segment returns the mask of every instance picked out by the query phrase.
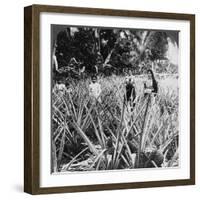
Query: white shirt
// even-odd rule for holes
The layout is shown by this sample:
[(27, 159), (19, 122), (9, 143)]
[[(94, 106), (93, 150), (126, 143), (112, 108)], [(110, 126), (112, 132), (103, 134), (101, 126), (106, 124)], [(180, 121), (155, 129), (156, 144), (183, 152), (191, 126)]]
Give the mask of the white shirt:
[(98, 98), (101, 93), (101, 85), (100, 84), (96, 82), (97, 83), (91, 83), (89, 86), (89, 91), (90, 95), (96, 98)]
[(66, 88), (64, 84), (62, 83), (59, 84), (57, 83), (54, 88), (53, 90), (55, 90), (53, 91), (58, 93), (58, 95), (62, 95), (60, 96), (64, 95)]

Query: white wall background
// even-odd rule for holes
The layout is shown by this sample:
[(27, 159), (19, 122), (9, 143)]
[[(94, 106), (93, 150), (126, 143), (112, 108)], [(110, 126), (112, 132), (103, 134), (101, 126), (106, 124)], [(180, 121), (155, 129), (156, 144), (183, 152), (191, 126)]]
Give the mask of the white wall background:
[[(198, 66), (200, 65), (200, 57), (199, 59), (200, 50), (199, 46), (200, 42), (200, 5), (198, 0), (125, 0), (120, 1), (114, 0), (43, 0), (37, 1), (27, 0), (21, 1), (8, 0), (1, 1), (0, 12), (0, 66), (0, 108), (0, 199), (18, 199), (22, 200), (27, 199), (61, 199), (80, 200), (85, 199), (89, 200), (96, 199), (141, 199), (152, 199), (156, 200), (158, 199), (167, 200), (176, 198), (181, 199), (199, 199), (200, 193), (200, 138), (198, 133), (200, 130), (198, 123), (200, 120), (200, 70)], [(126, 9), (139, 10), (188, 13), (196, 14), (196, 103), (196, 147), (196, 171), (197, 173), (195, 186), (186, 186), (170, 187), (147, 189), (120, 190), (116, 191), (91, 192), (81, 193), (33, 196), (23, 193), (23, 7), (34, 3), (35, 4), (50, 4), (72, 6), (107, 8)]]

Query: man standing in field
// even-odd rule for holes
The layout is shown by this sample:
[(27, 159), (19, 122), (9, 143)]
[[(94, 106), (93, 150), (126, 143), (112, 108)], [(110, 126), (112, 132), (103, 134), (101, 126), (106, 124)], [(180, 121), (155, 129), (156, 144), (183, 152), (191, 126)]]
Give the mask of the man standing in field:
[(65, 92), (65, 88), (64, 79), (59, 79), (56, 83), (53, 89), (54, 94), (55, 93), (60, 97), (62, 97), (63, 96)]
[(135, 85), (133, 78), (130, 76), (128, 77), (126, 77), (126, 86), (125, 101), (127, 102), (128, 106), (129, 106), (133, 108), (135, 105), (134, 101), (135, 101), (136, 96)]
[(101, 103), (101, 97), (100, 99), (101, 90), (101, 86), (98, 82), (97, 84), (97, 78), (94, 74), (94, 76), (92, 76), (92, 81), (89, 86), (89, 93), (92, 98), (96, 100), (100, 103)]

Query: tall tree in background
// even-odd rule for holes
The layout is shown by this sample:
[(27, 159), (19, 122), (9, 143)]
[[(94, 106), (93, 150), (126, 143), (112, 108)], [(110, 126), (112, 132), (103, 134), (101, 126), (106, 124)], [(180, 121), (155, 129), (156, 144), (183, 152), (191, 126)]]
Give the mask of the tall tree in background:
[(140, 30), (110, 29), (106, 28), (85, 28), (63, 27), (62, 30), (59, 26), (58, 29), (60, 31), (54, 31), (53, 34), (57, 34), (57, 37), (54, 36), (56, 47), (54, 50), (58, 63), (58, 68), (68, 68), (69, 65), (78, 65), (74, 67), (74, 71), (77, 71), (76, 67), (80, 67), (84, 66), (86, 70), (86, 73), (93, 73), (101, 71), (103, 74), (107, 69), (116, 70), (121, 72), (126, 69), (140, 70), (139, 63), (148, 61), (152, 61), (165, 58), (168, 47), (168, 42), (167, 38), (170, 38), (172, 42), (178, 44), (178, 36), (177, 32), (156, 31)]

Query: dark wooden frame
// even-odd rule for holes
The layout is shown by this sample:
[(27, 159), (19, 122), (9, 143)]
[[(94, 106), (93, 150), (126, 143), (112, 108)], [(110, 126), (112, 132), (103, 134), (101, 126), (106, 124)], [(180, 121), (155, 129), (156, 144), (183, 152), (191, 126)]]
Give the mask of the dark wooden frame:
[[(157, 187), (165, 186), (188, 185), (195, 184), (195, 15), (189, 14), (184, 14), (138, 11), (117, 10), (105, 9), (88, 8), (70, 7), (56, 6), (42, 5), (33, 5), (24, 8), (24, 191), (31, 194), (40, 194), (53, 193), (72, 192), (95, 191), (101, 190), (122, 189), (138, 188)], [(182, 180), (157, 181), (109, 184), (77, 186), (55, 187), (41, 188), (39, 183), (40, 177), (39, 163), (40, 153), (39, 145), (40, 109), (39, 97), (40, 85), (39, 79), (40, 69), (39, 63), (40, 59), (39, 46), (40, 42), (39, 31), (39, 20), (41, 12), (68, 13), (73, 13), (95, 15), (120, 16), (133, 17), (150, 18), (165, 19), (186, 20), (190, 22), (190, 178)]]

